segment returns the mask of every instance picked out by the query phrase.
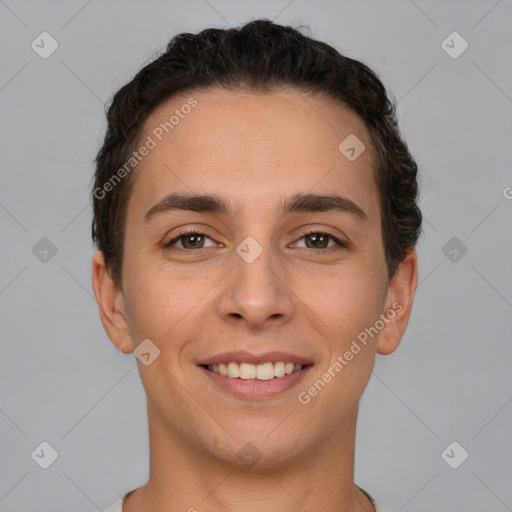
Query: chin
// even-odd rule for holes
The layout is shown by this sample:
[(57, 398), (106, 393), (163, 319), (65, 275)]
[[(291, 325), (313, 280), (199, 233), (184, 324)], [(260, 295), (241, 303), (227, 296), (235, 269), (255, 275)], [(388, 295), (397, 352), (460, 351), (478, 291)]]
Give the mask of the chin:
[(295, 436), (288, 432), (284, 431), (279, 434), (271, 429), (266, 428), (260, 430), (252, 436), (242, 431), (237, 435), (233, 431), (233, 438), (219, 442), (215, 441), (215, 446), (210, 448), (210, 453), (216, 458), (229, 465), (253, 471), (278, 468), (290, 464), (307, 449), (304, 445), (305, 441), (298, 431)]

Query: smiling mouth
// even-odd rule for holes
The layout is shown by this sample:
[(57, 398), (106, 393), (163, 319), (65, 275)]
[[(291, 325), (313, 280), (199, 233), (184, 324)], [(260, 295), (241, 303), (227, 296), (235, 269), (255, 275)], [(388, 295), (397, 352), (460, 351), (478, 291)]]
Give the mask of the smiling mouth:
[(267, 362), (262, 364), (238, 363), (234, 362), (215, 364), (203, 364), (202, 367), (210, 371), (232, 379), (247, 380), (269, 380), (281, 378), (287, 375), (299, 372), (312, 365), (301, 365), (290, 362), (279, 361), (273, 362)]

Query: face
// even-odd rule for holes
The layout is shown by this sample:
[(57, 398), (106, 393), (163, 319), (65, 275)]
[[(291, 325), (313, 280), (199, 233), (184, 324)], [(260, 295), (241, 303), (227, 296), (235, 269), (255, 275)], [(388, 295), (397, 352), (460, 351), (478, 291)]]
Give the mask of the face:
[[(372, 371), (376, 350), (387, 354), (396, 348), (407, 321), (415, 275), (414, 265), (389, 283), (381, 233), (378, 191), (374, 182), (370, 137), (362, 120), (348, 109), (323, 98), (290, 91), (260, 94), (213, 89), (175, 98), (160, 106), (146, 122), (141, 141), (149, 137), (156, 143), (137, 168), (127, 210), (123, 270), (123, 290), (116, 289), (105, 273), (103, 286), (115, 295), (109, 321), (106, 306), (101, 317), (112, 341), (127, 354), (148, 338), (161, 354), (148, 365), (137, 362), (147, 396), (150, 421), (177, 442), (220, 460), (238, 464), (244, 451), (253, 450), (263, 466), (289, 461), (343, 440), (342, 434), (355, 419), (358, 403)], [(352, 133), (367, 147), (354, 161), (340, 151), (339, 144)], [(154, 131), (193, 96), (197, 103), (167, 132)], [(201, 200), (178, 201), (176, 196), (209, 196)], [(101, 295), (100, 277), (93, 275), (97, 297)]]

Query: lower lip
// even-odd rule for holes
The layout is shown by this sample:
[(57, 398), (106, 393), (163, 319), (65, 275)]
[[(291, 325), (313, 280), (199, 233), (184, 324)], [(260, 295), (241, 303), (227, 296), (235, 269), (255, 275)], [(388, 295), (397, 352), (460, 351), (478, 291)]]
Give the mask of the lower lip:
[(222, 388), (236, 396), (246, 399), (257, 399), (270, 398), (278, 395), (288, 390), (301, 381), (312, 367), (312, 364), (299, 371), (281, 377), (277, 377), (269, 380), (264, 380), (232, 378), (209, 370), (201, 366), (199, 368), (205, 375)]

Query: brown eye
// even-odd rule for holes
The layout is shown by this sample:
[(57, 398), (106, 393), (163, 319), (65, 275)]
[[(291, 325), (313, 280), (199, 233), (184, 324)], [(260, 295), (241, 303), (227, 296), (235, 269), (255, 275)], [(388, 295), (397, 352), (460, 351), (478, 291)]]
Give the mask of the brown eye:
[[(305, 235), (304, 239), (307, 240), (311, 240), (312, 242), (311, 248), (327, 248), (328, 240), (331, 236), (320, 233), (315, 233), (311, 234)], [(306, 244), (309, 248), (310, 247), (307, 242)]]
[(170, 248), (178, 242), (182, 243), (180, 248), (178, 245), (177, 249), (201, 249), (205, 248), (204, 244), (206, 239), (212, 239), (203, 233), (197, 232), (187, 232), (179, 235), (168, 242), (163, 246), (166, 248)]
[[(204, 242), (203, 235), (202, 235), (198, 233), (194, 234), (188, 234), (180, 237), (181, 240), (183, 240), (187, 241), (186, 243), (182, 242), (182, 245), (186, 248), (191, 248), (202, 247), (201, 241), (201, 239), (204, 245)], [(188, 241), (191, 241), (189, 245)]]
[[(337, 238), (330, 234), (318, 231), (311, 231), (304, 234), (300, 240), (304, 239), (306, 248), (320, 251), (325, 250), (347, 248), (347, 245), (342, 242)], [(331, 245), (328, 245), (331, 240), (335, 243)]]

